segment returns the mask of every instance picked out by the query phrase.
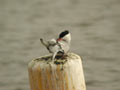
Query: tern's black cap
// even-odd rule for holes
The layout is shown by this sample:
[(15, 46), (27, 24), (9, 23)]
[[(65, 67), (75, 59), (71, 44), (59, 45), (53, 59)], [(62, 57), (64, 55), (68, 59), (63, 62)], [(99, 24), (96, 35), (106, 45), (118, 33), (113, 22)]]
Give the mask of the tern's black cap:
[(66, 35), (70, 33), (69, 32), (68, 30), (64, 30), (66, 31), (61, 32), (59, 36), (59, 38), (62, 38)]

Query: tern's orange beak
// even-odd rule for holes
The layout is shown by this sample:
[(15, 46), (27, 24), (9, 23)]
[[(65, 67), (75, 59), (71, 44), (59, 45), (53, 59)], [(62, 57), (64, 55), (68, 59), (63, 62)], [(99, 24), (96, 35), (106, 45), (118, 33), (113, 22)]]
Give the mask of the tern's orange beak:
[(58, 37), (57, 41), (61, 41), (63, 39), (59, 38)]

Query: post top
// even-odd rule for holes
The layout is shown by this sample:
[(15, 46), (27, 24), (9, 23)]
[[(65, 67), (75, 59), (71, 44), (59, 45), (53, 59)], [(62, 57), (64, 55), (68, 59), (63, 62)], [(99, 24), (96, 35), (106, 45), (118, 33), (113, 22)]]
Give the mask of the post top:
[(59, 56), (56, 56), (56, 60), (54, 61), (51, 59), (52, 55), (50, 55), (42, 56), (32, 60), (29, 64), (28, 67), (30, 67), (34, 66), (35, 63), (40, 63), (43, 64), (41, 63), (45, 64), (46, 62), (46, 64), (50, 63), (54, 64), (53, 63), (57, 65), (59, 64), (63, 64), (67, 62), (67, 61), (74, 60), (81, 60), (80, 56), (74, 53), (69, 53), (63, 58), (59, 58)]

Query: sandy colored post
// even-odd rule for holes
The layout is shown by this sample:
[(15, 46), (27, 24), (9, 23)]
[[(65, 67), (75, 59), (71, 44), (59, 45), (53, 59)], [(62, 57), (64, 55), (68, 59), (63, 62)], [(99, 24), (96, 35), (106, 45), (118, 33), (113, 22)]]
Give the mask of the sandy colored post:
[(73, 53), (69, 53), (67, 57), (61, 60), (60, 59), (56, 59), (58, 60), (54, 62), (50, 61), (51, 56), (47, 56), (41, 57), (31, 61), (28, 66), (29, 76), (29, 78), (31, 90), (86, 90), (85, 82), (84, 77), (82, 65), (81, 58), (77, 55)]

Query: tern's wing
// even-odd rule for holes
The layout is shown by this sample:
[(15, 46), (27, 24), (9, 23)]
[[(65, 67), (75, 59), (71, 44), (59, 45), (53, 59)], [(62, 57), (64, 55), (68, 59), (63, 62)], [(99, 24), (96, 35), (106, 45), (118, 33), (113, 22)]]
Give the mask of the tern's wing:
[(47, 49), (49, 45), (48, 42), (43, 41), (43, 39), (41, 37), (40, 40), (41, 42)]
[(43, 41), (43, 39), (40, 39), (41, 43), (45, 46), (50, 53), (52, 53), (50, 49), (50, 45), (49, 41)]
[(53, 46), (57, 44), (55, 39), (50, 39), (52, 40), (48, 41), (49, 44)]

